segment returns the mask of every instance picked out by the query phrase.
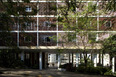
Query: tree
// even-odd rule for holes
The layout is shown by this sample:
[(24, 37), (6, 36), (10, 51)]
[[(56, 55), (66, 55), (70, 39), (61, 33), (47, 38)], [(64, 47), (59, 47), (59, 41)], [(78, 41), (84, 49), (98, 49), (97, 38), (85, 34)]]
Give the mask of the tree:
[[(90, 17), (88, 16), (96, 15), (97, 12), (96, 11), (97, 3), (89, 3), (87, 8), (86, 6), (86, 3), (84, 3), (81, 1), (74, 2), (76, 1), (74, 0), (66, 0), (64, 4), (64, 6), (59, 7), (59, 16), (58, 18), (59, 24), (63, 26), (63, 30), (68, 31), (70, 32), (66, 32), (65, 35), (64, 35), (60, 37), (64, 39), (59, 42), (63, 41), (62, 42), (63, 44), (61, 45), (66, 47), (72, 46), (78, 48), (76, 49), (81, 49), (81, 53), (83, 53), (83, 57), (82, 58), (84, 61), (86, 67), (88, 64), (89, 55), (88, 57), (87, 54), (89, 51), (90, 47), (92, 51), (90, 52), (92, 53), (95, 48), (96, 47), (97, 47), (96, 39), (97, 32), (93, 32), (97, 30), (97, 22), (96, 18), (92, 17)], [(78, 42), (75, 41), (78, 40)], [(70, 46), (67, 46), (68, 45)]]
[(102, 46), (103, 44), (103, 53), (109, 53), (110, 57), (110, 66), (112, 66), (112, 62), (111, 62), (113, 57), (116, 56), (116, 34), (114, 35), (112, 35), (108, 38), (104, 40)]
[[(26, 9), (25, 4), (27, 4), (31, 1), (27, 0), (24, 0), (24, 3), (20, 2), (20, 0), (16, 0), (18, 1), (15, 0), (15, 2), (13, 0), (9, 0), (5, 1), (4, 0), (0, 0), (0, 46), (5, 46), (6, 48), (6, 49), (1, 49), (0, 52), (0, 66), (9, 67), (14, 67), (11, 65), (14, 65), (14, 61), (15, 62), (20, 59), (18, 57), (16, 58), (17, 53), (20, 53), (20, 49), (18, 48), (17, 41), (14, 34), (10, 31), (16, 30), (19, 31), (19, 28), (22, 27), (22, 31), (21, 29), (22, 32), (27, 26), (31, 26), (30, 25), (26, 25), (25, 22), (27, 22), (34, 21), (27, 15), (31, 15), (36, 14), (37, 11), (35, 10), (37, 10), (35, 6), (37, 5), (33, 5), (33, 9), (32, 13), (29, 13), (25, 11)], [(7, 47), (9, 48), (8, 50)], [(21, 17), (22, 16), (24, 17)]]
[[(71, 44), (74, 48), (74, 46), (78, 48), (78, 49), (82, 49), (82, 53), (84, 54), (84, 57), (83, 57), (85, 65), (87, 65), (88, 56), (87, 55), (89, 48), (91, 48), (91, 53), (96, 50), (93, 50), (98, 48), (100, 48), (98, 47), (102, 45), (100, 44), (102, 43), (98, 42), (98, 38), (97, 38), (99, 33), (95, 32), (96, 31), (100, 29), (97, 29), (97, 23), (101, 27), (104, 22), (101, 23), (100, 21), (98, 22), (94, 17), (90, 17), (93, 16), (104, 15), (109, 14), (107, 15), (111, 14), (111, 13), (116, 11), (116, 4), (115, 0), (111, 0), (107, 2), (108, 1), (104, 1), (100, 3), (99, 2), (99, 0), (98, 0), (95, 2), (91, 2), (85, 3), (81, 0), (76, 1), (74, 0), (66, 0), (64, 4), (65, 5), (59, 6), (59, 11), (58, 9), (59, 13), (58, 13), (59, 15), (58, 20), (60, 25), (63, 25), (63, 30), (69, 31), (70, 32), (66, 32), (66, 34), (60, 37), (63, 38), (62, 43), (63, 43), (62, 46), (70, 44), (71, 47)], [(108, 20), (108, 19), (104, 19), (105, 23), (107, 21), (105, 20), (110, 21), (113, 21), (112, 25), (113, 24), (115, 24), (115, 19), (111, 18)], [(71, 40), (77, 39), (78, 41), (78, 43), (73, 43), (73, 45), (70, 43), (73, 42), (68, 40), (72, 39)], [(105, 30), (111, 30), (114, 28), (109, 27)], [(71, 37), (75, 35), (76, 35), (75, 37)], [(64, 43), (68, 43), (69, 44), (64, 44)], [(99, 3), (99, 5), (97, 4)], [(99, 13), (98, 11), (99, 9)], [(69, 38), (66, 38), (67, 37)]]
[[(110, 16), (110, 18), (105, 18), (105, 19), (103, 19), (104, 22), (101, 24), (106, 23), (107, 28), (105, 29), (105, 32), (106, 30), (114, 30), (115, 28), (116, 21), (115, 21), (115, 12), (116, 12), (116, 1), (115, 0), (109, 0), (109, 1), (104, 0), (100, 5), (100, 9), (103, 9), (99, 11), (99, 14), (102, 15), (103, 12), (103, 15), (109, 15)], [(109, 45), (108, 40), (109, 40), (109, 38), (105, 40), (105, 41), (103, 40), (103, 41), (100, 41), (103, 46), (103, 49), (101, 50), (101, 53), (102, 53), (102, 64), (103, 64), (103, 55), (104, 55), (104, 53), (107, 53), (107, 51), (106, 50), (108, 50), (108, 49), (105, 50), (104, 44), (108, 44)], [(110, 61), (112, 60), (112, 57), (110, 57)], [(109, 53), (111, 56), (113, 53)], [(111, 62), (110, 62), (110, 65), (112, 65)], [(110, 39), (112, 36), (110, 36)], [(107, 22), (106, 21), (107, 21)], [(107, 41), (106, 40), (107, 40)], [(106, 41), (106, 42), (105, 42)], [(112, 47), (111, 47), (112, 48)], [(115, 54), (115, 53), (114, 53)]]

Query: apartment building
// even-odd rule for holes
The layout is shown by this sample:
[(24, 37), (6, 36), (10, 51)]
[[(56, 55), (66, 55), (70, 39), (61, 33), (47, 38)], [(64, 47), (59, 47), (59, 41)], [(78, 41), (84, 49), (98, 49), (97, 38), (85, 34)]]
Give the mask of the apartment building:
[[(58, 19), (59, 14), (58, 13), (60, 6), (64, 6), (65, 5), (65, 1), (63, 0), (30, 0), (30, 3), (25, 3), (24, 1), (26, 0), (19, 0), (19, 5), (24, 4), (24, 10), (25, 12), (33, 21), (24, 21), (20, 23), (21, 22), (12, 24), (11, 27), (11, 31), (13, 38), (13, 40), (20, 49), (22, 49), (22, 53), (20, 54), (21, 60), (27, 62), (28, 66), (32, 66), (37, 65), (40, 70), (47, 67), (47, 63), (53, 62), (57, 63), (56, 64), (58, 68), (60, 64), (63, 64), (72, 62), (76, 65), (74, 66), (78, 66), (81, 57), (84, 57), (79, 55), (81, 54), (83, 55), (78, 47), (74, 48), (74, 45), (69, 43), (70, 44), (63, 44), (61, 43), (63, 39), (62, 36), (64, 36), (67, 31), (63, 30), (63, 26), (58, 23), (59, 22)], [(83, 0), (81, 3), (81, 7), (76, 8), (75, 7), (76, 11), (80, 12), (80, 16), (79, 18), (77, 17), (76, 21), (80, 27), (81, 27), (80, 23), (79, 22), (83, 17), (81, 12), (84, 11), (84, 8), (89, 6), (93, 6), (94, 4), (98, 5), (96, 7), (96, 12), (93, 13), (93, 12), (88, 16), (92, 19), (94, 19), (92, 22), (91, 20), (89, 25), (91, 26), (95, 25), (94, 28), (93, 32), (97, 32), (97, 34), (93, 35), (94, 39), (95, 37), (98, 42), (98, 40), (102, 40), (109, 37), (111, 35), (116, 34), (116, 12), (113, 11), (109, 12), (104, 12), (103, 6), (102, 6), (104, 1), (100, 0)], [(92, 59), (94, 63), (94, 66), (97, 66), (97, 63), (99, 63), (99, 53), (95, 52), (93, 55)], [(104, 66), (108, 66), (110, 62), (109, 55), (110, 54), (106, 54), (104, 55), (105, 59), (104, 62)], [(82, 39), (78, 36), (76, 35), (74, 36), (78, 38), (76, 39), (75, 39), (71, 42), (79, 43), (81, 47), (79, 48), (83, 48), (80, 41)], [(2, 40), (0, 40), (0, 48), (3, 49), (7, 48), (4, 43), (6, 42)], [(95, 45), (98, 47), (95, 49), (99, 51), (101, 47), (100, 45)], [(91, 60), (91, 55), (92, 54), (88, 53), (88, 56)], [(53, 38), (50, 37), (56, 37), (56, 41), (55, 42)], [(22, 15), (24, 14), (24, 12), (18, 12)], [(23, 18), (23, 16), (19, 16), (19, 19)], [(17, 0), (13, 0), (15, 4), (17, 1)], [(50, 54), (54, 57), (51, 58), (49, 54)], [(89, 47), (88, 50), (91, 50), (91, 47)], [(16, 17), (12, 16), (10, 17), (14, 18)], [(78, 0), (76, 0), (77, 3), (78, 5)], [(62, 51), (62, 53), (58, 53), (61, 51)], [(100, 22), (103, 22), (101, 25)], [(54, 61), (51, 59), (54, 58)], [(25, 25), (25, 27), (22, 26)], [(36, 11), (37, 9), (37, 13)], [(57, 58), (56, 56), (57, 54)]]

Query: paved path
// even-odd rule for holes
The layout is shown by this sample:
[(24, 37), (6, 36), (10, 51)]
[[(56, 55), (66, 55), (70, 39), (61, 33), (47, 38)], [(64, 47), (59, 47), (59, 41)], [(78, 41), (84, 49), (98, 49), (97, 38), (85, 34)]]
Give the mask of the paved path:
[(21, 70), (15, 69), (0, 69), (1, 70), (5, 72), (2, 74), (0, 74), (0, 77), (108, 77), (110, 76), (106, 76), (94, 75), (90, 75), (78, 74), (70, 72), (66, 72), (60, 71), (54, 69), (50, 69), (39, 71), (41, 70), (27, 69), (19, 69)]

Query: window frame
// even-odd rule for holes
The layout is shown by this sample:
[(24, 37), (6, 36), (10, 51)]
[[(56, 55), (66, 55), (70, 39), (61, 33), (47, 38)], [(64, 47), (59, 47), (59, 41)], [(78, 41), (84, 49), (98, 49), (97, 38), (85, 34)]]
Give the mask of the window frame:
[(45, 39), (48, 37), (50, 37), (51, 36), (44, 36), (44, 43), (48, 43), (52, 42), (51, 41), (51, 39), (49, 38), (50, 40), (49, 42)]
[[(112, 21), (107, 21), (106, 21), (104, 26), (107, 27), (112, 27)], [(107, 22), (108, 24), (110, 22), (110, 26), (107, 26)]]
[[(24, 38), (24, 42), (26, 42), (31, 43), (32, 41), (32, 37), (30, 36), (25, 36)], [(29, 38), (29, 40), (26, 40), (26, 38)]]
[[(46, 27), (51, 27), (51, 21), (44, 21), (43, 26)], [(48, 23), (49, 25), (49, 26), (45, 24)]]
[[(25, 11), (28, 12), (32, 12), (32, 7), (28, 5), (26, 6), (25, 7)], [(27, 8), (28, 8), (28, 9), (27, 10)], [(29, 8), (30, 8), (30, 9), (29, 10)]]
[(31, 22), (24, 22), (26, 30), (30, 30), (31, 29), (32, 31), (33, 27), (33, 23)]

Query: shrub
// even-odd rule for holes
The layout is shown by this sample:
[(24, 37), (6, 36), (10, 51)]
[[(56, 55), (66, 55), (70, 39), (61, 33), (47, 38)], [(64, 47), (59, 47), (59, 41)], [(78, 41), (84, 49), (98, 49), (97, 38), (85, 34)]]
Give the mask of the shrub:
[(110, 70), (108, 67), (103, 67), (97, 66), (99, 67), (90, 66), (86, 66), (83, 64), (81, 65), (79, 65), (76, 70), (76, 72), (81, 73), (92, 74), (96, 74), (105, 75), (103, 74)]
[(105, 71), (104, 75), (109, 75), (107, 76), (112, 75), (113, 75), (112, 71), (111, 70), (106, 72)]
[(27, 66), (25, 66), (24, 62), (21, 60), (15, 60), (17, 61), (13, 62), (11, 68), (27, 68)]
[(76, 69), (76, 67), (73, 67), (72, 63), (66, 63), (68, 64), (60, 65), (60, 68), (62, 68), (66, 69), (66, 71), (74, 72)]
[(85, 67), (84, 66), (80, 66), (76, 68), (76, 72), (83, 73), (85, 73), (84, 69), (85, 71)]
[(37, 65), (39, 64), (35, 64), (31, 67), (34, 69), (38, 69), (39, 66)]
[(66, 69), (66, 64), (62, 65), (61, 65), (58, 67)]

